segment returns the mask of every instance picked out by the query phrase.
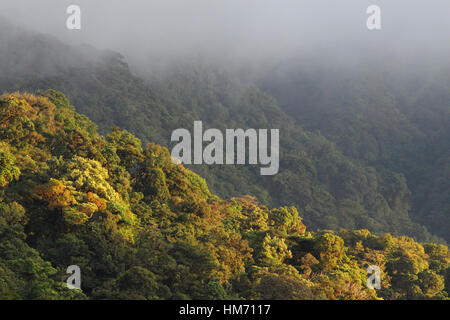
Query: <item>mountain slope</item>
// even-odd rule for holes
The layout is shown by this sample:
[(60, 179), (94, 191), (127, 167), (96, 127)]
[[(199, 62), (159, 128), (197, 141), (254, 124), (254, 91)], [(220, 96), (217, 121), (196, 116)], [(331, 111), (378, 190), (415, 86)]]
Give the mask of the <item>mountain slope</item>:
[[(213, 192), (227, 198), (249, 194), (255, 196), (263, 203), (271, 207), (288, 204), (298, 207), (306, 223), (314, 229), (365, 228), (377, 233), (388, 232), (413, 236), (417, 239), (443, 241), (432, 236), (422, 225), (410, 220), (411, 195), (405, 177), (394, 168), (375, 163), (363, 163), (349, 155), (343, 154), (338, 147), (322, 134), (308, 131), (298, 124), (297, 119), (280, 108), (276, 100), (253, 85), (246, 84), (219, 68), (205, 64), (195, 65), (177, 65), (162, 77), (158, 77), (147, 83), (133, 75), (120, 55), (111, 52), (88, 55), (79, 53), (77, 59), (66, 56), (69, 62), (57, 66), (50, 73), (24, 75), (15, 78), (7, 77), (3, 81), (5, 90), (27, 90), (32, 92), (53, 88), (64, 92), (80, 112), (97, 122), (102, 133), (108, 132), (115, 124), (134, 133), (145, 142), (152, 141), (168, 147), (172, 130), (180, 127), (191, 129), (195, 120), (203, 120), (204, 127), (225, 128), (281, 128), (280, 173), (272, 177), (261, 177), (254, 166), (190, 166), (192, 170), (204, 176)], [(54, 40), (30, 36), (33, 41), (28, 41), (29, 50), (43, 47), (57, 55), (60, 51), (64, 52), (64, 45)], [(28, 60), (19, 56), (19, 63), (26, 71)], [(5, 49), (5, 57), (10, 55), (16, 48), (12, 45)], [(359, 128), (356, 124), (348, 127)]]
[[(450, 194), (449, 184), (450, 173), (448, 169), (450, 150), (450, 104), (450, 70), (446, 61), (436, 62), (424, 59), (407, 63), (394, 60), (391, 64), (377, 69), (370, 66), (358, 65), (358, 71), (327, 65), (322, 65), (328, 72), (306, 65), (285, 65), (271, 72), (271, 77), (264, 77), (262, 86), (275, 97), (284, 111), (295, 119), (296, 123), (314, 132), (319, 132), (332, 142), (347, 156), (365, 165), (389, 169), (405, 176), (412, 197), (410, 215), (415, 220), (425, 225), (435, 233), (449, 240)], [(319, 92), (322, 87), (327, 89)]]
[[(167, 149), (152, 143), (143, 148), (139, 140), (128, 132), (115, 128), (105, 137), (98, 134), (95, 125), (84, 116), (77, 114), (62, 93), (50, 90), (37, 95), (23, 93), (5, 94), (0, 99), (0, 291), (0, 299), (182, 299), (378, 299), (445, 299), (449, 288), (449, 266), (448, 249), (445, 245), (420, 244), (408, 237), (376, 236), (366, 230), (308, 233), (295, 207), (266, 208), (249, 196), (225, 201), (210, 192), (204, 180), (181, 165), (174, 165)], [(82, 290), (69, 290), (62, 284), (68, 265), (78, 265), (82, 271)], [(382, 289), (376, 292), (366, 287), (366, 270), (367, 265), (378, 265), (382, 272)]]

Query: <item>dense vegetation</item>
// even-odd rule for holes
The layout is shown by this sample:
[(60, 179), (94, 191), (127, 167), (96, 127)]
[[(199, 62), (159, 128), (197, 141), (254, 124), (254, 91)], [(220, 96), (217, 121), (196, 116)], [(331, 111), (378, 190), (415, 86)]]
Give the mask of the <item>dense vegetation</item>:
[[(449, 251), (445, 245), (450, 239), (450, 131), (450, 83), (447, 69), (423, 60), (407, 73), (408, 65), (395, 62), (382, 68), (362, 65), (340, 67), (321, 61), (289, 61), (254, 72), (250, 67), (225, 70), (213, 63), (180, 61), (159, 73), (141, 68), (137, 77), (118, 52), (100, 52), (88, 46), (73, 47), (47, 36), (30, 33), (0, 21), (0, 90), (5, 93), (0, 100), (0, 299), (223, 299), (230, 298), (259, 299), (444, 299), (449, 294)], [(195, 120), (202, 120), (205, 128), (280, 128), (280, 172), (274, 176), (260, 176), (257, 166), (182, 166), (173, 164), (168, 149), (172, 130), (181, 127), (191, 129)], [(82, 292), (65, 288), (66, 268), (74, 263), (82, 269)], [(366, 289), (366, 266), (375, 264), (382, 269), (382, 290)]]
[(450, 166), (450, 96), (449, 61), (436, 61), (430, 57), (421, 60), (420, 63), (395, 60), (380, 70), (375, 70), (384, 62), (374, 61), (372, 65), (357, 64), (358, 72), (324, 63), (319, 69), (316, 64), (304, 65), (290, 65), (288, 71), (282, 67), (271, 70), (271, 76), (263, 79), (262, 87), (276, 97), (284, 111), (295, 119), (296, 123), (313, 132), (318, 131), (337, 146), (345, 155), (360, 163), (374, 167), (378, 170), (388, 169), (394, 172), (404, 180), (411, 194), (411, 204), (410, 215), (412, 219), (428, 227), (434, 233), (450, 241)]
[[(280, 173), (272, 177), (261, 177), (256, 167), (230, 166), (193, 166), (189, 168), (204, 177), (213, 192), (227, 199), (248, 194), (255, 196), (261, 203), (270, 207), (289, 205), (299, 208), (306, 224), (313, 229), (324, 228), (337, 231), (341, 228), (354, 229), (366, 228), (375, 233), (390, 232), (397, 235), (409, 235), (419, 240), (445, 243), (449, 229), (446, 180), (447, 171), (442, 172), (448, 163), (444, 154), (438, 164), (431, 162), (427, 165), (433, 168), (433, 175), (427, 178), (428, 183), (424, 185), (418, 175), (415, 180), (406, 175), (408, 166), (398, 167), (379, 161), (362, 161), (358, 155), (348, 151), (338, 137), (342, 136), (339, 130), (331, 131), (319, 126), (311, 127), (315, 122), (310, 119), (315, 109), (312, 103), (306, 105), (309, 111), (294, 112), (276, 91), (278, 82), (276, 76), (271, 84), (261, 85), (276, 96), (278, 101), (255, 85), (245, 82), (215, 66), (204, 63), (179, 63), (159, 76), (149, 76), (147, 82), (135, 76), (119, 54), (112, 52), (100, 53), (93, 49), (69, 47), (53, 39), (15, 31), (22, 36), (13, 37), (3, 49), (2, 57), (13, 57), (22, 70), (16, 73), (11, 70), (0, 75), (0, 83), (6, 91), (24, 90), (31, 92), (53, 88), (65, 93), (80, 112), (97, 123), (101, 133), (106, 134), (115, 126), (127, 129), (145, 142), (154, 142), (167, 147), (172, 130), (181, 127), (191, 129), (195, 120), (202, 120), (205, 127), (226, 128), (281, 128)], [(361, 141), (353, 137), (366, 137), (366, 126), (363, 121), (358, 125), (351, 116), (349, 122), (336, 120), (351, 147), (360, 149), (372, 144), (369, 140)], [(383, 110), (387, 118), (391, 118), (389, 107), (382, 95), (370, 108)], [(402, 126), (380, 127), (376, 129), (388, 137), (396, 137), (390, 131), (403, 133)], [(404, 141), (392, 144), (387, 138), (372, 145), (377, 151), (381, 142), (388, 148), (402, 146)], [(403, 153), (402, 158), (421, 158), (422, 151), (417, 154)], [(448, 141), (444, 132), (438, 135), (442, 140), (441, 149)], [(293, 95), (292, 99), (307, 102), (305, 94), (299, 97)], [(0, 65), (9, 65), (11, 60), (0, 58)], [(437, 186), (432, 183), (436, 177), (442, 181)], [(423, 206), (422, 215), (416, 214), (419, 206)], [(304, 86), (301, 82), (297, 91), (301, 94)], [(411, 183), (416, 191), (411, 199)], [(33, 59), (28, 56), (29, 49), (34, 52)], [(415, 135), (410, 135), (407, 140), (415, 141)], [(310, 131), (304, 129), (309, 122), (311, 126)], [(417, 171), (427, 166), (414, 166)], [(330, 104), (316, 101), (318, 106)], [(3, 31), (11, 38), (12, 31)], [(394, 157), (390, 163), (400, 163)], [(369, 112), (365, 117), (374, 118)], [(432, 195), (438, 194), (438, 202)], [(424, 227), (425, 222), (431, 230)], [(346, 130), (355, 130), (347, 134)]]
[[(127, 131), (114, 128), (104, 136), (98, 135), (95, 123), (77, 113), (62, 93), (50, 90), (35, 95), (26, 93), (3, 94), (0, 102), (0, 299), (179, 299), (190, 298), (220, 299), (235, 298), (260, 299), (445, 299), (449, 288), (449, 255), (447, 246), (431, 243), (421, 244), (406, 236), (376, 235), (367, 230), (309, 231), (302, 222), (306, 209), (289, 206), (270, 209), (249, 196), (223, 200), (210, 192), (204, 179), (181, 165), (173, 164), (168, 149), (153, 143), (142, 146), (140, 140)], [(63, 283), (67, 266), (77, 264), (82, 269), (82, 291), (66, 289)], [(367, 265), (378, 265), (382, 271), (382, 289), (376, 291), (366, 287), (366, 270)], [(336, 159), (346, 158), (334, 150)], [(325, 141), (322, 145), (334, 146)], [(311, 138), (305, 133), (305, 141)]]

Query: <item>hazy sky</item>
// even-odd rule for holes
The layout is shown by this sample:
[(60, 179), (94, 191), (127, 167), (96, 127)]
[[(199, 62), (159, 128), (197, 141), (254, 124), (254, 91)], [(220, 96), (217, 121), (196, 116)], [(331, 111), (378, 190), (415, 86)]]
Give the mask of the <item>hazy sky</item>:
[[(233, 56), (259, 55), (286, 56), (303, 52), (312, 52), (319, 49), (323, 52), (355, 52), (366, 49), (372, 51), (398, 50), (406, 54), (422, 51), (447, 53), (450, 35), (450, 0), (255, 0), (38, 0), (0, 0), (0, 14), (35, 30), (53, 34), (68, 42), (87, 42), (101, 49), (113, 49), (130, 56), (144, 57), (148, 55), (182, 55), (197, 51), (208, 51), (217, 54)], [(82, 12), (82, 29), (78, 31), (67, 31), (65, 24), (67, 18), (66, 9), (71, 4), (80, 5)], [(382, 15), (382, 31), (369, 31), (366, 27), (366, 8), (372, 4), (380, 6)]]

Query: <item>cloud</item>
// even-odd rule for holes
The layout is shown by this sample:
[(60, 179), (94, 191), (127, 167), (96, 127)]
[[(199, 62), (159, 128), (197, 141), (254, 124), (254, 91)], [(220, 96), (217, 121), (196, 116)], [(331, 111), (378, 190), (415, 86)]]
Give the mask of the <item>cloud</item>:
[[(152, 0), (148, 1), (136, 0), (2, 0), (0, 6), (2, 14), (34, 30), (54, 35), (68, 43), (87, 43), (101, 49), (111, 49), (124, 53), (127, 57), (142, 58), (150, 56), (163, 56), (180, 57), (199, 52), (213, 56), (222, 56), (231, 59), (267, 57), (288, 57), (306, 53), (312, 54), (319, 52), (326, 56), (340, 55), (351, 57), (355, 55), (391, 51), (406, 55), (422, 52), (445, 55), (448, 51), (448, 36), (450, 29), (450, 2), (446, 0), (417, 1), (413, 0), (340, 0)], [(82, 31), (70, 31), (65, 28), (66, 8), (73, 3), (82, 8)], [(372, 4), (380, 5), (382, 12), (382, 31), (368, 31), (366, 27), (366, 8)]]

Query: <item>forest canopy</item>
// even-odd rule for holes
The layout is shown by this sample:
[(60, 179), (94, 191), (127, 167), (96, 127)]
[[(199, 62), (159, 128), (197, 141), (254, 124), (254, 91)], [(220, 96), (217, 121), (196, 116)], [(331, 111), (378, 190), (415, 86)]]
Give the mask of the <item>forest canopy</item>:
[[(270, 64), (221, 65), (204, 59), (171, 60), (163, 72), (138, 67), (115, 51), (100, 51), (89, 46), (70, 46), (52, 37), (19, 29), (2, 20), (0, 24), (0, 109), (0, 299), (448, 299), (449, 287), (450, 196), (450, 130), (450, 95), (448, 57), (439, 62), (429, 58), (407, 61), (394, 55), (387, 63), (365, 60), (341, 64), (338, 55), (326, 62), (321, 56), (298, 57)], [(171, 132), (179, 127), (191, 130), (193, 123), (201, 119), (204, 129), (249, 128), (280, 128), (280, 153), (278, 174), (262, 178), (258, 166), (175, 165), (169, 153)], [(82, 290), (67, 290), (67, 266), (79, 265), (82, 275)], [(367, 288), (367, 267), (378, 267), (381, 275), (380, 290)]]
[[(0, 299), (447, 299), (449, 287), (449, 252), (445, 245), (418, 242), (406, 236), (395, 237), (388, 233), (376, 235), (365, 229), (333, 231), (329, 230), (309, 231), (303, 222), (303, 209), (290, 206), (271, 208), (261, 204), (252, 195), (225, 200), (211, 193), (204, 179), (181, 165), (174, 164), (167, 148), (152, 143), (142, 146), (141, 141), (132, 134), (116, 127), (104, 136), (97, 133), (96, 125), (75, 111), (65, 96), (57, 91), (49, 90), (38, 94), (22, 93), (6, 93), (0, 99), (0, 261)], [(83, 277), (82, 290), (70, 290), (65, 287), (66, 269), (70, 265), (80, 265)], [(367, 287), (366, 267), (370, 265), (380, 266), (383, 287), (377, 291)]]

